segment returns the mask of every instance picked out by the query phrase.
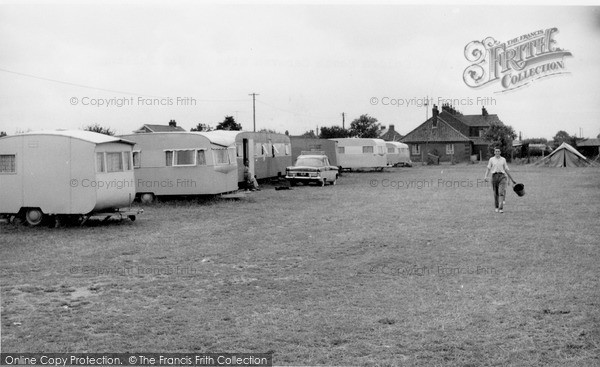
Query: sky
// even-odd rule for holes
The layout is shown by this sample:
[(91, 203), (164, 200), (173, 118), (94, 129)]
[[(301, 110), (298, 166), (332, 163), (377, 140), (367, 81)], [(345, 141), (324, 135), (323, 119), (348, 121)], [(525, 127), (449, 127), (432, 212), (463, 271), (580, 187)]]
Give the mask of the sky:
[[(198, 2), (150, 3), (0, 3), (0, 130), (12, 134), (22, 131), (53, 129), (79, 129), (97, 123), (124, 135), (146, 124), (166, 124), (173, 119), (187, 131), (201, 122), (213, 127), (231, 115), (247, 130), (253, 130), (253, 93), (256, 93), (256, 129), (271, 129), (296, 135), (325, 126), (342, 125), (342, 112), (347, 126), (364, 113), (386, 126), (392, 124), (404, 136), (431, 116), (431, 106), (422, 106), (425, 98), (438, 105), (448, 99), (463, 114), (480, 114), (482, 106), (526, 138), (552, 138), (560, 129), (584, 138), (600, 135), (600, 67), (600, 6), (538, 6), (428, 5), (345, 3), (314, 4), (252, 3), (216, 5)], [(561, 59), (560, 74), (537, 79), (520, 88), (508, 91), (497, 81), (472, 89), (462, 76), (472, 63), (465, 56), (465, 48), (470, 42), (492, 37), (501, 44), (530, 33), (555, 28), (554, 46), (572, 54)]]

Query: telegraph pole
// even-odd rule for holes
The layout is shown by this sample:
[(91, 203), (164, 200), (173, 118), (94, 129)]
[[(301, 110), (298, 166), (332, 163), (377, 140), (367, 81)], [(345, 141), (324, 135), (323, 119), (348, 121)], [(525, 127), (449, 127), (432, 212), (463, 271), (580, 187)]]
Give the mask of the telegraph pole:
[(345, 114), (346, 113), (342, 112), (342, 126), (344, 130), (345, 128)]
[(249, 94), (249, 95), (253, 97), (253, 130), (255, 133), (256, 129), (256, 124), (255, 107), (255, 97), (260, 94), (253, 93)]

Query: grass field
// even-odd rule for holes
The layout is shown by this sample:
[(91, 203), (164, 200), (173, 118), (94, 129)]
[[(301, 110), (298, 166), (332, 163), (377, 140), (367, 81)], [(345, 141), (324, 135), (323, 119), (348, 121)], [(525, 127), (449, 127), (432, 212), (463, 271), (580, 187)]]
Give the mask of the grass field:
[(494, 213), (492, 189), (481, 182), (486, 167), (460, 165), (390, 169), (386, 172), (348, 173), (334, 187), (301, 186), (279, 192), (268, 186), (241, 201), (210, 200), (201, 202), (177, 200), (147, 206), (138, 220), (53, 229), (0, 225), (2, 352), (273, 352), (276, 365), (453, 366), (600, 366), (600, 267), (599, 236), (600, 170), (512, 167), (514, 179), (525, 184), (526, 195), (520, 198), (509, 188), (505, 214)]

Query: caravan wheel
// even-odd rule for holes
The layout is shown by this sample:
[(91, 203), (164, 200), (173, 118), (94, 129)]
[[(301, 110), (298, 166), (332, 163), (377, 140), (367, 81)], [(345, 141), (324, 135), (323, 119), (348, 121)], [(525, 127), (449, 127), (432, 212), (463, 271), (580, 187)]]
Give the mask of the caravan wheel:
[(36, 226), (42, 223), (43, 217), (44, 217), (43, 213), (40, 209), (34, 208), (33, 209), (29, 209), (27, 210), (25, 215), (25, 219), (30, 226)]
[(141, 194), (140, 199), (141, 203), (145, 204), (149, 204), (155, 201), (155, 197), (152, 193)]

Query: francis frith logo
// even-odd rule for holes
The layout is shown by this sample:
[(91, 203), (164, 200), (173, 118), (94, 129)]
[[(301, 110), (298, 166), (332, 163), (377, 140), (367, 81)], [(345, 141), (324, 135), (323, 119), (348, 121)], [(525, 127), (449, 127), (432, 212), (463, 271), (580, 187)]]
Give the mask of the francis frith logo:
[(556, 47), (555, 35), (559, 32), (557, 28), (549, 28), (544, 30), (542, 29), (523, 35), (502, 43), (491, 37), (487, 37), (481, 41), (473, 41), (466, 45), (464, 52), (466, 59), (473, 63), (465, 69), (463, 75), (464, 82), (470, 87), (477, 88), (499, 82), (502, 88), (499, 92), (504, 92), (522, 87), (537, 79), (549, 76), (567, 73), (564, 58), (572, 55), (569, 51)]

